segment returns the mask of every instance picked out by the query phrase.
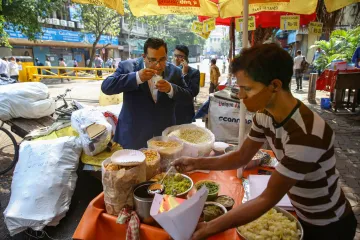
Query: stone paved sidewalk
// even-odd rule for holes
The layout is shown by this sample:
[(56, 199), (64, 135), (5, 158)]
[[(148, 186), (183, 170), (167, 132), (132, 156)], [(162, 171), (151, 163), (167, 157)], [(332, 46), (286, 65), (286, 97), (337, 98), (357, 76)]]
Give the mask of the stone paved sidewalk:
[[(360, 240), (360, 113), (354, 114), (335, 114), (332, 112), (321, 109), (319, 105), (320, 101), (320, 97), (328, 97), (328, 93), (317, 91), (317, 104), (310, 104), (307, 100), (308, 81), (304, 81), (304, 92), (297, 92), (293, 91), (296, 97), (302, 101), (314, 111), (318, 113), (331, 127), (335, 133), (335, 142), (336, 166), (340, 176), (339, 182), (344, 192), (352, 207), (358, 222), (357, 233), (355, 239)], [(292, 85), (293, 90), (297, 87)]]

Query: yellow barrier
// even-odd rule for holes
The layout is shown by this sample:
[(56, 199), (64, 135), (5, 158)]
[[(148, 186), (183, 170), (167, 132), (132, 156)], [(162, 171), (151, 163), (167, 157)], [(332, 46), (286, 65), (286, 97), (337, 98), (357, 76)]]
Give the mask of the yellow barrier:
[[(107, 74), (110, 75), (117, 70), (113, 68), (98, 68), (76, 67), (60, 67), (38, 66), (27, 66), (26, 69), (27, 81), (33, 81), (38, 82), (42, 79), (48, 78), (55, 79), (66, 79), (89, 80), (103, 80)], [(102, 76), (97, 76), (97, 71), (102, 71)], [(56, 70), (54, 72), (50, 70)], [(38, 74), (39, 70), (41, 74)]]
[(200, 87), (204, 87), (205, 85), (205, 73), (200, 73)]

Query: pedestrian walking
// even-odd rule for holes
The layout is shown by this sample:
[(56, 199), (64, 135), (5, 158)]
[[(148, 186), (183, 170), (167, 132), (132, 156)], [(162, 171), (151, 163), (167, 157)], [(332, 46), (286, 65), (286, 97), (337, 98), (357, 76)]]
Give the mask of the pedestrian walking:
[[(59, 66), (62, 67), (67, 67), (67, 65), (64, 60), (63, 58), (59, 58)], [(59, 69), (59, 72), (61, 76), (67, 75), (66, 74), (66, 69)], [(61, 78), (61, 82), (63, 82), (63, 79), (65, 78)], [(68, 81), (71, 81), (69, 80), (71, 79), (67, 78)]]
[(9, 70), (10, 78), (14, 79), (14, 80), (18, 81), (19, 73), (19, 67), (17, 63), (16, 64), (16, 60), (15, 57), (11, 57), (10, 59), (9, 66)]
[(301, 67), (302, 61), (304, 60), (304, 56), (302, 56), (302, 52), (299, 50), (297, 51), (297, 55), (294, 59), (294, 65), (295, 75), (297, 87), (296, 91), (301, 90), (302, 90), (302, 83), (303, 73)]
[[(35, 65), (40, 67), (44, 66), (44, 65), (37, 57), (35, 60)], [(40, 68), (36, 69), (38, 70), (38, 74), (41, 75), (42, 73), (42, 69)]]
[(7, 68), (8, 70), (8, 65), (6, 61), (3, 59), (5, 58), (1, 59), (0, 60), (0, 76), (3, 77), (8, 78), (9, 76), (8, 72)]
[(216, 60), (214, 57), (212, 60), (211, 58), (210, 75), (210, 84), (209, 93), (211, 93), (215, 92), (218, 86), (219, 82), (219, 78), (221, 75), (219, 69), (216, 65)]
[(11, 76), (9, 74), (9, 62), (7, 58), (5, 57), (3, 57), (2, 60), (4, 61), (5, 73), (7, 76), (7, 77)]
[[(100, 56), (101, 55), (97, 54), (95, 60), (94, 59), (95, 67), (98, 68), (102, 68), (103, 61)], [(102, 72), (101, 70), (97, 70), (97, 75), (98, 77), (102, 77)]]
[[(51, 63), (49, 58), (47, 57), (44, 65), (48, 67), (51, 67)], [(46, 70), (45, 75), (50, 75), (50, 73), (51, 69), (49, 68), (47, 69)]]
[(76, 59), (74, 57), (73, 62), (73, 67), (78, 67), (78, 63)]
[[(116, 69), (114, 68), (116, 68), (116, 61), (117, 60), (113, 59), (112, 64), (112, 68)], [(121, 58), (120, 61), (121, 63)]]

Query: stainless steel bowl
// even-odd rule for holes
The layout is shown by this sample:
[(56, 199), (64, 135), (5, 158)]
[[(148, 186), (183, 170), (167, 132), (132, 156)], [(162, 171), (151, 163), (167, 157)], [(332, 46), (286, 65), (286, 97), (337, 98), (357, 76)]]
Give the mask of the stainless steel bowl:
[(189, 180), (190, 180), (191, 184), (190, 188), (184, 192), (182, 193), (176, 194), (176, 197), (182, 198), (186, 198), (186, 197), (189, 192), (193, 187), (194, 185), (193, 180), (188, 176), (184, 174), (181, 174), (181, 175)]
[[(284, 213), (283, 214), (283, 215), (292, 221), (295, 221), (297, 225), (297, 227), (300, 231), (300, 240), (303, 240), (304, 235), (304, 231), (302, 226), (298, 220), (297, 219), (297, 218), (292, 215), (292, 214), (285, 210), (281, 208), (277, 207), (272, 207), (278, 212)], [(237, 227), (236, 229), (237, 233), (245, 240), (247, 240), (247, 238), (246, 238), (242, 235), (238, 229)]]

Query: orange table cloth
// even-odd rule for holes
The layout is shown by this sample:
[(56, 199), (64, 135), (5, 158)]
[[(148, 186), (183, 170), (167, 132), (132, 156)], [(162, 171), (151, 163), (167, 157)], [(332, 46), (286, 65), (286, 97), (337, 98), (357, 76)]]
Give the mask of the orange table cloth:
[[(126, 240), (126, 233), (127, 225), (125, 224), (121, 225), (116, 223), (116, 217), (106, 213), (103, 192), (91, 201), (82, 218), (73, 236), (73, 239), (90, 240)], [(242, 200), (244, 195), (244, 191), (241, 179), (236, 178), (236, 170), (231, 170), (229, 171), (212, 171), (208, 174), (204, 173), (193, 173), (189, 175), (195, 183), (199, 181), (208, 179), (216, 181), (220, 184), (220, 188), (219, 195), (228, 195), (235, 199), (235, 207), (242, 203)], [(140, 224), (140, 240), (168, 240), (172, 238), (162, 229), (144, 224)], [(210, 238), (210, 240), (238, 240), (242, 239), (238, 235), (235, 229), (230, 229), (226, 231)], [(246, 177), (250, 174), (258, 174), (259, 169), (271, 170), (268, 168), (263, 168), (262, 167), (244, 171), (243, 177)]]

